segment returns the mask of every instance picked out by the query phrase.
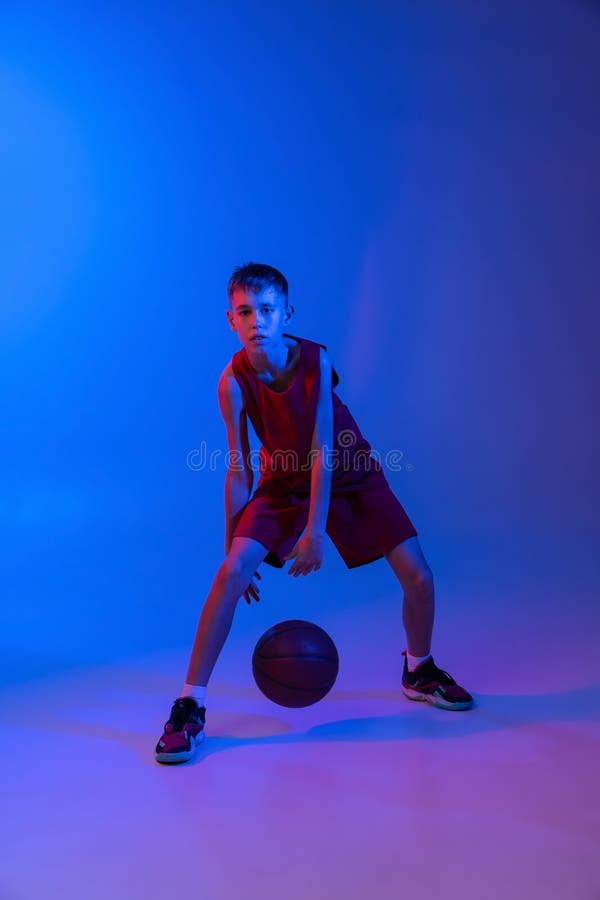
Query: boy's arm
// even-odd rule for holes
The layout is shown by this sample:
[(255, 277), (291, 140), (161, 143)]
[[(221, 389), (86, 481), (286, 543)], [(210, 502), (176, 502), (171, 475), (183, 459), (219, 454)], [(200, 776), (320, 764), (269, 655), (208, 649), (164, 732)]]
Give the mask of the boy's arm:
[(287, 574), (295, 577), (319, 570), (321, 566), (329, 505), (332, 473), (326, 454), (333, 451), (333, 416), (332, 371), (331, 363), (325, 351), (320, 349), (320, 365), (321, 373), (320, 388), (311, 447), (311, 456), (312, 460), (309, 514), (306, 528), (304, 533), (284, 559), (295, 558)]
[(242, 393), (229, 364), (222, 373), (218, 385), (218, 399), (220, 411), (226, 426), (228, 447), (230, 460), (225, 480), (225, 553), (229, 553), (232, 537), (232, 519), (248, 502), (252, 490), (253, 480), (253, 473), (249, 463), (250, 450), (248, 437), (247, 416), (243, 403)]
[(331, 479), (332, 475), (330, 463), (326, 464), (326, 451), (333, 451), (333, 409), (332, 386), (332, 366), (326, 351), (320, 348), (320, 389), (311, 448), (312, 461), (309, 515), (306, 530), (308, 534), (325, 535), (327, 517), (330, 501)]

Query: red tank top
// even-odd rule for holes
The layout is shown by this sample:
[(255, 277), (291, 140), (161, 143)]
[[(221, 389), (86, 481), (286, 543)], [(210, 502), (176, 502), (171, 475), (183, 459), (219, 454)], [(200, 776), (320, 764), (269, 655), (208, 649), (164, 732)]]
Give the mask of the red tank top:
[[(288, 334), (283, 335), (300, 343), (299, 359), (293, 380), (285, 391), (276, 391), (259, 379), (244, 348), (234, 354), (231, 361), (234, 376), (241, 389), (246, 412), (261, 443), (259, 454), (260, 477), (258, 487), (267, 485), (297, 492), (309, 491), (312, 459), (310, 454), (320, 387), (320, 347), (327, 350), (325, 345)], [(334, 422), (334, 451), (331, 457), (332, 473), (332, 490), (369, 488), (382, 481), (383, 475), (380, 464), (371, 457), (371, 446), (361, 433), (349, 410), (333, 389), (339, 382), (339, 375), (332, 369), (332, 391)]]

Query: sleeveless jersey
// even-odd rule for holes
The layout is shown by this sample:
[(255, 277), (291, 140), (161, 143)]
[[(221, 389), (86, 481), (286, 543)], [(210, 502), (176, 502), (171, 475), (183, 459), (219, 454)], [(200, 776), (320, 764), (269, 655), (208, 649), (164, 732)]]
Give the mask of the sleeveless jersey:
[[(283, 335), (300, 343), (299, 359), (293, 380), (285, 391), (276, 391), (259, 379), (244, 348), (233, 355), (231, 362), (234, 375), (241, 390), (246, 411), (261, 445), (259, 452), (260, 477), (258, 487), (286, 490), (300, 493), (309, 491), (312, 461), (311, 448), (320, 388), (320, 347), (327, 350), (325, 345), (288, 334)], [(326, 463), (332, 471), (331, 492), (368, 489), (387, 484), (379, 462), (371, 456), (371, 446), (361, 433), (352, 415), (333, 388), (339, 384), (339, 376), (333, 368), (332, 375), (333, 426), (334, 445)]]

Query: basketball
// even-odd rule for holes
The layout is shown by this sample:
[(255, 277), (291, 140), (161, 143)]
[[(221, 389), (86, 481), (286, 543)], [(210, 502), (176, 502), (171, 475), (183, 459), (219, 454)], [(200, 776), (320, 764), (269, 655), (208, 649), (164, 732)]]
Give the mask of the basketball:
[(301, 620), (288, 620), (276, 624), (266, 631), (257, 642), (252, 657), (252, 671), (257, 685), (263, 694), (274, 703), (289, 708), (306, 707), (319, 701), (330, 691), (337, 677), (339, 665), (338, 652), (332, 639), (322, 628), (310, 622)]

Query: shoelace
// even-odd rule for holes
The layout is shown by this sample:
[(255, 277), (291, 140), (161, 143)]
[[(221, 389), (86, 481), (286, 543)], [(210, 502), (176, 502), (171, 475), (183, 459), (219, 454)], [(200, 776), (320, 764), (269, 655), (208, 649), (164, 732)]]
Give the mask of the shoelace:
[(186, 704), (182, 698), (179, 698), (174, 701), (170, 714), (169, 719), (165, 725), (165, 730), (168, 725), (172, 725), (172, 731), (181, 731), (183, 726), (189, 718), (189, 713), (186, 708)]
[(437, 667), (432, 658), (425, 663), (425, 664), (422, 668), (426, 670), (424, 673), (422, 670), (419, 674), (426, 677), (434, 676), (439, 682), (447, 686), (452, 685), (456, 683), (449, 673)]

